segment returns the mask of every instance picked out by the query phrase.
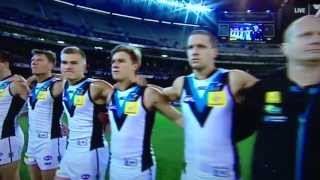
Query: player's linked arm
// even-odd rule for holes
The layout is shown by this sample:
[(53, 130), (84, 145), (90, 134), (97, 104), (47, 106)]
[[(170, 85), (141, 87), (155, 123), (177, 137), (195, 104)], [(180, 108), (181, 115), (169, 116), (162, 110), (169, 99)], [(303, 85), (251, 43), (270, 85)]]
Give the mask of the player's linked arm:
[(173, 83), (171, 87), (163, 88), (163, 91), (164, 95), (168, 97), (170, 101), (175, 101), (180, 99), (181, 94), (183, 87), (184, 80), (184, 76), (181, 76), (177, 78)]
[(258, 80), (258, 79), (248, 73), (245, 72), (240, 70), (231, 70), (229, 76), (229, 83), (233, 94), (237, 103), (241, 103), (242, 102), (244, 97), (242, 92), (246, 89), (253, 86)]
[(172, 121), (181, 127), (183, 126), (182, 117), (180, 112), (176, 110), (173, 106), (171, 106), (165, 95), (159, 90), (155, 88), (151, 87), (148, 87), (145, 92), (144, 97), (144, 102), (147, 108), (152, 109), (158, 110)]
[(105, 104), (108, 96), (112, 91), (113, 88), (111, 84), (103, 80), (95, 80), (90, 86), (91, 97), (93, 101), (97, 104)]

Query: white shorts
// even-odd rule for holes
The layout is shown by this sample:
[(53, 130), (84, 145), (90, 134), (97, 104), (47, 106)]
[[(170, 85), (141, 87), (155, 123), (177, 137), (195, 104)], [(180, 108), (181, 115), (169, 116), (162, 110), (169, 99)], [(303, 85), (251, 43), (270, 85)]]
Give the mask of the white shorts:
[(63, 138), (47, 139), (32, 139), (28, 142), (28, 146), (26, 154), (24, 160), (27, 165), (37, 165), (40, 169), (41, 170), (46, 170), (55, 169), (59, 167), (59, 164), (66, 150), (66, 137), (61, 137)]
[[(110, 165), (110, 180), (155, 180), (156, 178), (156, 167), (155, 163), (152, 167), (143, 171), (140, 170), (142, 170), (141, 163), (141, 158), (125, 158), (121, 159), (111, 158)], [(153, 162), (155, 162), (154, 159)]]
[(16, 129), (16, 136), (13, 136), (2, 139), (0, 139), (0, 165), (3, 165), (8, 164), (21, 159), (21, 155), (24, 143), (24, 137), (21, 129), (20, 127), (17, 131)]
[(73, 146), (68, 146), (67, 150), (60, 164), (60, 167), (56, 174), (59, 177), (64, 178), (68, 178), (72, 180), (104, 180), (109, 159), (109, 155), (108, 146), (92, 150), (91, 151), (86, 148), (81, 147), (77, 148)]
[(236, 180), (236, 176), (232, 166), (228, 167), (218, 166), (213, 166), (206, 164), (201, 164), (196, 166), (194, 165), (189, 165), (187, 164), (184, 171), (181, 176), (181, 180)]

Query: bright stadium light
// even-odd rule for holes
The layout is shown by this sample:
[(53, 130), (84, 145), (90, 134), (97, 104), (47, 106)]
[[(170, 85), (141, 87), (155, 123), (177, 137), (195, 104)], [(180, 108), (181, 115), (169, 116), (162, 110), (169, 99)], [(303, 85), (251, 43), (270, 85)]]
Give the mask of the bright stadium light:
[(190, 2), (175, 0), (135, 0), (138, 1), (143, 1), (149, 4), (156, 4), (166, 6), (183, 10), (185, 10), (197, 13), (207, 13), (213, 10), (207, 6), (203, 5), (203, 3), (200, 3), (194, 4)]
[(104, 48), (100, 46), (95, 46), (94, 49), (99, 50), (103, 50)]

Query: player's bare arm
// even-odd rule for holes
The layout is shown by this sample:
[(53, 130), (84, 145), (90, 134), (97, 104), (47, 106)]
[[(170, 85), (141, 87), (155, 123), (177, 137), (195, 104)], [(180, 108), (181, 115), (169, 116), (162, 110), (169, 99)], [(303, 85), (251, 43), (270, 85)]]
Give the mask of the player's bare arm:
[(241, 92), (246, 89), (254, 85), (258, 80), (258, 79), (251, 75), (243, 71), (239, 70), (231, 70), (229, 76), (229, 81), (231, 89), (231, 90), (235, 98), (236, 102), (241, 103), (243, 99), (242, 94)]
[(171, 101), (179, 100), (180, 98), (183, 87), (184, 80), (184, 76), (181, 76), (177, 78), (173, 83), (171, 87), (164, 88), (163, 91), (164, 95), (168, 97), (170, 100)]
[(145, 91), (144, 97), (148, 97), (149, 98), (144, 98), (144, 102), (143, 102), (148, 109), (154, 109), (158, 110), (166, 116), (172, 121), (182, 127), (182, 117), (180, 113), (172, 106), (171, 106), (167, 100), (167, 99), (163, 93), (157, 89), (152, 87), (147, 87)]
[(106, 100), (109, 94), (112, 92), (113, 88), (111, 84), (103, 80), (94, 80), (94, 81), (90, 86), (91, 97), (93, 101), (97, 104), (105, 104), (106, 102)]

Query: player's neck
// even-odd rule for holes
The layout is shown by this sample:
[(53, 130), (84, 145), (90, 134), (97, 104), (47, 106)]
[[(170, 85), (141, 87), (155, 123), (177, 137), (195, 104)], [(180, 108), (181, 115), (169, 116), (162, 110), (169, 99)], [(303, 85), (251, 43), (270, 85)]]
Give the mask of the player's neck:
[(37, 82), (42, 82), (46, 80), (53, 75), (52, 74), (51, 72), (49, 73), (41, 74), (37, 74), (36, 77)]
[(304, 86), (312, 85), (320, 83), (320, 64), (316, 64), (305, 66), (307, 65), (297, 64), (292, 64), (288, 63), (287, 76), (288, 74), (289, 79), (293, 81), (298, 84), (298, 85), (303, 87)]
[(135, 84), (135, 82), (129, 79), (123, 79), (125, 80), (118, 81), (116, 87), (117, 85), (117, 89), (119, 89), (121, 91), (127, 90), (134, 82)]
[(216, 70), (215, 66), (209, 66), (209, 67), (201, 69), (196, 69), (193, 71), (195, 75), (196, 78), (200, 80), (205, 79), (206, 79)]
[(4, 70), (0, 72), (0, 80), (1, 80), (11, 75), (12, 74), (10, 70)]
[(70, 85), (74, 85), (78, 83), (84, 79), (85, 78), (84, 74), (83, 76), (81, 76), (77, 78), (73, 79), (69, 79), (67, 80)]

